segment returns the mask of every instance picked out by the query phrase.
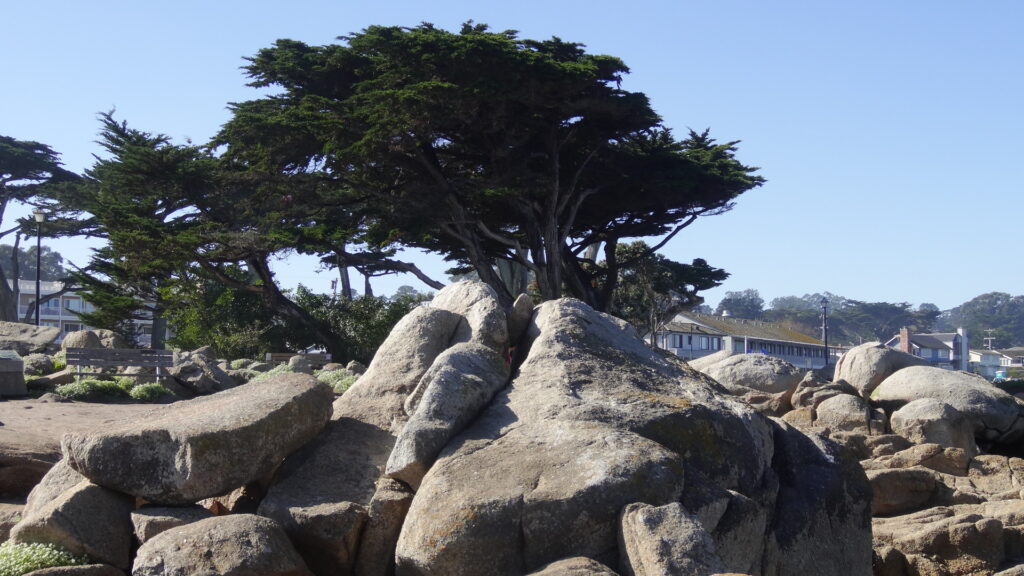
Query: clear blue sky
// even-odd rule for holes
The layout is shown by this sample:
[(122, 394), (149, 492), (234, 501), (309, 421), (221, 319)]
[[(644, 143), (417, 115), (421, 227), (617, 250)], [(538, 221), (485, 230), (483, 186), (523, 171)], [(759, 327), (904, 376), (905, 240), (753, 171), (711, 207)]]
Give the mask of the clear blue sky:
[[(1024, 35), (1024, 4), (1010, 0), (978, 2), (908, 0), (903, 2), (687, 1), (389, 1), (165, 1), (6, 2), (0, 46), (4, 82), (0, 92), (0, 134), (47, 143), (60, 153), (67, 168), (80, 172), (92, 164), (100, 112), (110, 110), (136, 128), (202, 143), (227, 119), (226, 103), (258, 97), (241, 73), (242, 59), (284, 37), (322, 45), (372, 24), (416, 25), (424, 20), (452, 30), (468, 18), (532, 38), (557, 37), (586, 44), (589, 51), (620, 56), (633, 70), (623, 87), (647, 93), (667, 125), (679, 130), (709, 128), (720, 141), (741, 140), (739, 159), (759, 167), (768, 184), (739, 198), (734, 211), (696, 223), (671, 242), (663, 252), (677, 261), (701, 257), (733, 274), (724, 286), (706, 294), (712, 305), (726, 292), (756, 287), (764, 298), (828, 291), (859, 300), (931, 302), (946, 310), (986, 291), (1022, 293), (1024, 269), (1016, 260), (1024, 202), (1021, 190)], [(291, 259), (276, 266), (281, 283), (328, 291), (332, 273), (315, 274), (315, 263)], [(89, 252), (79, 241), (53, 245), (75, 263), (84, 264)], [(425, 288), (411, 277), (375, 285), (384, 293), (402, 284)], [(441, 277), (436, 259), (423, 258), (424, 266)]]

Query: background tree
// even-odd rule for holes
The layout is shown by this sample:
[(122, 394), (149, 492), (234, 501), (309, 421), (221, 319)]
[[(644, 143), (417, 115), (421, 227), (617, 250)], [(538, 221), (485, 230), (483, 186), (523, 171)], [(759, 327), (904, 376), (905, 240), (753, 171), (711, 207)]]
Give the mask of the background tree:
[[(17, 269), (19, 273), (18, 277), (25, 280), (34, 280), (36, 276), (36, 245), (31, 245), (26, 249), (5, 244), (0, 244), (0, 268), (7, 270), (13, 270)], [(59, 281), (65, 278), (68, 274), (64, 267), (64, 260), (62, 255), (46, 246), (42, 246), (41, 257), (41, 281)], [(16, 252), (19, 263), (15, 263), (13, 257)]]
[(764, 301), (756, 289), (748, 289), (741, 291), (727, 291), (714, 312), (722, 316), (726, 313), (734, 317), (749, 319), (760, 319), (764, 310)]
[[(457, 35), (426, 24), (414, 28), (372, 27), (343, 39), (345, 44), (315, 47), (285, 39), (253, 56), (247, 69), (254, 86), (280, 88), (279, 94), (232, 106), (233, 116), (217, 138), (228, 156), (251, 165), (275, 166), (292, 171), (318, 171), (346, 190), (351, 203), (334, 214), (345, 221), (359, 213), (362, 230), (357, 236), (376, 246), (406, 245), (435, 251), (471, 268), (509, 304), (513, 296), (494, 267), (498, 261), (513, 261), (531, 271), (543, 299), (560, 297), (564, 290), (600, 309), (609, 308), (619, 275), (615, 250), (620, 238), (656, 236), (666, 241), (701, 216), (726, 212), (739, 194), (763, 183), (753, 169), (734, 160), (735, 142), (718, 144), (704, 131), (679, 141), (663, 126), (644, 95), (619, 87), (627, 68), (617, 57), (587, 54), (580, 45), (557, 40), (522, 40), (513, 32), (490, 33), (485, 26), (466, 24)], [(582, 257), (588, 246), (604, 244), (604, 267)]]
[(619, 244), (616, 253), (620, 266), (620, 278), (615, 291), (615, 313), (635, 326), (640, 333), (651, 335), (651, 343), (655, 342), (653, 336), (662, 326), (679, 312), (691, 309), (703, 303), (700, 292), (719, 286), (729, 276), (726, 271), (709, 266), (703, 259), (696, 259), (690, 264), (676, 262), (650, 251), (650, 247), (642, 240), (627, 244)]
[(976, 297), (942, 314), (939, 326), (944, 331), (952, 331), (959, 327), (967, 329), (972, 348), (984, 348), (985, 338), (990, 336), (993, 348), (998, 349), (1024, 345), (1024, 296), (1015, 296), (1001, 292), (990, 292)]

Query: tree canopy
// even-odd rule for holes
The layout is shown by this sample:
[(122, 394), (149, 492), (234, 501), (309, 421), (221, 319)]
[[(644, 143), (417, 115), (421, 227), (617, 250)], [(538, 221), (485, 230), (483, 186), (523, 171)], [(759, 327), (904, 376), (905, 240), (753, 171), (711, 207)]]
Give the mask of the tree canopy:
[[(624, 237), (671, 237), (700, 217), (727, 211), (737, 196), (764, 181), (734, 158), (736, 142), (716, 143), (706, 130), (679, 141), (661, 122), (645, 95), (620, 88), (628, 68), (616, 57), (586, 53), (581, 45), (554, 38), (542, 41), (520, 39), (514, 31), (490, 32), (486, 26), (468, 23), (456, 34), (425, 24), (412, 28), (375, 26), (341, 39), (344, 43), (317, 47), (285, 39), (251, 57), (247, 70), (254, 86), (279, 89), (271, 96), (232, 105), (233, 116), (215, 140), (229, 159), (248, 166), (294, 174), (315, 172), (337, 189), (336, 203), (325, 219), (335, 224), (327, 236), (374, 248), (410, 246), (441, 252), (457, 265), (470, 267), (508, 302), (513, 298), (494, 263), (514, 262), (533, 273), (542, 299), (558, 298), (566, 291), (601, 309), (609, 308), (619, 274), (615, 248)], [(588, 247), (604, 244), (604, 264), (587, 257)]]

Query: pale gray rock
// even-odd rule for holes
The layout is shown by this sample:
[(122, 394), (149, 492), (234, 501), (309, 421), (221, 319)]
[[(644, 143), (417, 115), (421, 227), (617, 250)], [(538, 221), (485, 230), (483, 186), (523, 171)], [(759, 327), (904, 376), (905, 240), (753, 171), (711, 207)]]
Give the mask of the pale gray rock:
[(794, 409), (806, 407), (816, 409), (821, 402), (840, 394), (859, 395), (858, 391), (845, 381), (831, 382), (825, 380), (815, 372), (809, 370), (794, 391), (790, 399), (792, 405)]
[(695, 370), (702, 372), (714, 365), (736, 355), (732, 350), (722, 350), (706, 356), (687, 360), (688, 365)]
[(98, 338), (102, 347), (114, 349), (124, 349), (133, 347), (119, 334), (111, 330), (105, 329), (97, 329), (95, 328), (91, 330)]
[(508, 327), (509, 341), (511, 346), (517, 346), (525, 333), (528, 327), (535, 307), (532, 298), (527, 294), (520, 294), (513, 303), (512, 307), (508, 315)]
[(360, 362), (356, 360), (352, 360), (343, 367), (353, 374), (357, 375), (361, 375), (365, 373), (368, 368)]
[(398, 322), (379, 349), (367, 370), (344, 394), (335, 401), (335, 413), (359, 420), (388, 431), (399, 432), (407, 419), (404, 409), (405, 400), (440, 353), (447, 349), (457, 328), (464, 319), (458, 314), (438, 308), (417, 307)]
[(313, 370), (312, 364), (308, 358), (297, 354), (289, 359), (288, 364), (292, 371), (307, 374), (312, 374)]
[(164, 531), (212, 517), (213, 513), (206, 509), (198, 506), (188, 507), (145, 507), (132, 511), (131, 519), (136, 539), (143, 544)]
[[(743, 394), (742, 388), (750, 389), (773, 394), (790, 391), (798, 385), (804, 376), (803, 371), (782, 359), (763, 354), (736, 354), (700, 370), (734, 393)], [(741, 387), (741, 391), (735, 392), (736, 387)]]
[(65, 350), (69, 348), (104, 348), (103, 344), (98, 335), (94, 332), (90, 330), (82, 330), (73, 332), (66, 334), (61, 343), (61, 348)]
[(726, 571), (723, 564), (717, 555), (713, 538), (704, 528), (699, 520), (689, 513), (678, 502), (657, 507), (641, 503), (626, 505), (621, 516), (620, 547), (622, 553), (619, 572), (625, 576), (671, 576), (682, 574), (697, 576), (708, 576)]
[(910, 574), (971, 575), (992, 574), (996, 572), (1005, 557), (1003, 525), (1001, 521), (975, 513), (957, 513), (956, 507), (935, 507), (915, 513), (891, 518), (877, 518), (873, 524), (875, 547), (886, 545), (899, 550), (906, 558)]
[(889, 516), (919, 510), (931, 503), (936, 496), (941, 484), (937, 480), (933, 471), (923, 468), (911, 468), (868, 470), (867, 474), (873, 489), (872, 516)]
[(836, 365), (833, 380), (837, 382), (841, 380), (848, 383), (858, 390), (863, 397), (868, 398), (876, 387), (884, 380), (901, 369), (912, 366), (922, 366), (928, 363), (921, 358), (888, 347), (879, 342), (869, 342), (852, 348), (842, 355)]
[(132, 531), (130, 516), (133, 503), (129, 497), (87, 481), (83, 481), (53, 499), (35, 506), (11, 531), (10, 540), (15, 543), (46, 543), (62, 547), (75, 554), (84, 554), (98, 561), (124, 569), (129, 568)]
[(509, 367), (502, 355), (481, 344), (462, 343), (455, 345), (442, 353), (423, 377), (416, 390), (407, 400), (405, 408), (410, 417), (397, 439), (386, 468), (386, 474), (417, 489), (423, 476), (450, 439), (460, 432), (479, 415), (498, 391), (508, 385)]
[(16, 322), (0, 322), (0, 350), (13, 350), (22, 356), (34, 353), (41, 353), (46, 352), (48, 348), (60, 334), (60, 329), (56, 327), (38, 326)]
[(884, 420), (878, 422), (875, 414), (867, 402), (858, 396), (843, 394), (838, 394), (823, 401), (816, 407), (814, 425), (839, 431), (857, 432), (866, 434), (881, 433), (885, 430)]
[(1024, 437), (1024, 420), (1022, 416), (1022, 404), (1014, 397), (996, 387), (980, 376), (964, 372), (946, 370), (928, 366), (915, 366), (898, 371), (884, 380), (874, 391), (871, 396), (872, 401), (886, 407), (887, 411), (898, 409), (915, 400), (930, 398), (951, 406), (971, 422), (975, 438), (980, 441), (1008, 444), (1013, 443)]
[(139, 548), (132, 572), (133, 576), (251, 575), (256, 576), (313, 576), (283, 531), (273, 520), (254, 515), (239, 514), (206, 519), (167, 530), (145, 543)]
[(316, 436), (330, 418), (333, 393), (328, 386), (307, 375), (283, 374), (278, 377), (252, 383), (216, 394), (163, 406), (143, 417), (89, 433), (66, 433), (62, 440), (62, 450), (71, 467), (97, 483), (156, 503), (185, 504), (222, 494), (267, 474), (286, 456)]
[(11, 502), (0, 502), (0, 544), (8, 539), (11, 528), (24, 516), (24, 505), (19, 503)]
[(861, 463), (865, 470), (904, 468), (919, 466), (947, 474), (958, 476), (967, 476), (971, 457), (960, 448), (945, 448), (937, 444), (927, 443), (912, 446), (896, 453), (862, 461)]
[(923, 398), (909, 402), (890, 416), (890, 425), (893, 432), (900, 435), (917, 444), (933, 443), (950, 448), (958, 448), (967, 453), (968, 457), (972, 457), (979, 452), (974, 437), (974, 423), (951, 406), (933, 398)]
[[(837, 447), (765, 419), (680, 365), (649, 349), (627, 324), (591, 310), (576, 300), (563, 299), (538, 306), (522, 345), (527, 351), (516, 376), (471, 426), (450, 442), (421, 483), (408, 514), (396, 550), (398, 574), (525, 574), (564, 558), (578, 556), (618, 565), (618, 517), (623, 507), (636, 501), (658, 506), (678, 502), (715, 523), (706, 530), (733, 555), (729, 570), (742, 565), (791, 573), (812, 563), (821, 574), (864, 574), (870, 570), (869, 486), (856, 462), (844, 459)], [(742, 527), (755, 527), (754, 543), (733, 544)]]
[(32, 513), (57, 497), (64, 492), (83, 482), (87, 479), (69, 466), (66, 459), (61, 459), (49, 469), (37, 484), (31, 490), (26, 500), (25, 509), (27, 515)]
[(449, 343), (471, 342), (481, 344), (490, 348), (501, 354), (505, 354), (509, 345), (508, 321), (493, 289), (485, 283), (477, 281), (464, 281), (451, 284), (440, 290), (429, 303), (431, 308), (446, 310), (458, 314), (463, 317)]
[(54, 362), (52, 357), (46, 354), (38, 353), (34, 353), (22, 357), (24, 374), (34, 376), (48, 374), (54, 372)]
[(377, 487), (368, 507), (367, 521), (362, 533), (354, 573), (359, 576), (393, 576), (395, 572), (395, 550), (403, 523), (414, 496), (413, 491), (402, 483), (383, 476), (378, 482)]
[(557, 561), (547, 565), (534, 572), (532, 572), (527, 576), (618, 576), (618, 574), (603, 564), (592, 559), (581, 557), (575, 557)]
[(183, 387), (193, 394), (198, 395), (205, 395), (217, 393), (234, 387), (238, 384), (231, 376), (202, 354), (194, 353), (176, 362), (174, 366), (167, 369), (167, 373), (171, 376)]

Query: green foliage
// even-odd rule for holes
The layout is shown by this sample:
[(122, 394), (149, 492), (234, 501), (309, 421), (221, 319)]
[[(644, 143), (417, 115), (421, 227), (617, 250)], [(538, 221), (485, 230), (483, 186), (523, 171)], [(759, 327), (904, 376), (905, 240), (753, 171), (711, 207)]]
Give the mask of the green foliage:
[(122, 384), (116, 381), (93, 378), (81, 378), (74, 382), (56, 387), (55, 393), (70, 400), (87, 401), (122, 398), (128, 397), (128, 392)]
[(358, 376), (352, 374), (345, 370), (334, 370), (332, 371), (321, 371), (316, 376), (318, 380), (331, 386), (336, 394), (342, 394), (357, 380)]
[(936, 307), (923, 305), (916, 310), (908, 303), (868, 302), (852, 300), (828, 292), (824, 294), (807, 294), (801, 297), (791, 296), (774, 299), (772, 308), (764, 312), (763, 318), (768, 321), (780, 323), (803, 333), (821, 337), (821, 301), (824, 297), (828, 302), (829, 341), (833, 343), (858, 344), (867, 341), (886, 341), (897, 334), (900, 328), (905, 327), (916, 333), (925, 333), (933, 331), (939, 312)]
[(66, 550), (51, 544), (31, 543), (17, 543), (6, 541), (0, 545), (0, 576), (20, 576), (27, 573), (46, 568), (64, 566), (85, 565), (93, 562), (88, 557), (75, 555)]
[(249, 382), (257, 382), (273, 378), (279, 375), (289, 373), (293, 373), (294, 371), (288, 363), (282, 363), (267, 371), (260, 374), (251, 380)]
[(721, 315), (727, 312), (733, 317), (749, 319), (760, 319), (764, 310), (764, 301), (760, 296), (758, 291), (753, 289), (749, 289), (741, 291), (735, 291), (726, 292), (724, 298), (720, 301), (715, 313)]
[[(308, 311), (311, 316), (330, 328), (332, 332), (338, 336), (340, 356), (333, 356), (334, 361), (343, 363), (354, 359), (368, 365), (378, 348), (398, 321), (413, 309), (420, 301), (419, 297), (399, 296), (394, 298), (367, 296), (361, 296), (350, 300), (335, 298), (329, 295), (315, 294), (300, 285), (296, 291), (295, 302)], [(297, 344), (296, 349), (301, 349), (313, 344), (305, 334), (293, 334), (288, 340)], [(302, 341), (303, 335), (307, 339), (308, 345)]]
[(63, 349), (53, 355), (53, 365), (54, 371), (58, 371), (62, 370), (67, 367), (66, 351)]
[(44, 354), (35, 353), (24, 356), (22, 359), (24, 367), (24, 373), (27, 375), (45, 375), (53, 372), (54, 361), (51, 357)]
[[(41, 251), (41, 272), (40, 279), (44, 281), (56, 281), (64, 279), (68, 274), (64, 267), (64, 262), (61, 254), (44, 245)], [(21, 279), (32, 280), (36, 279), (36, 246), (33, 244), (26, 249), (19, 246), (17, 253), (19, 274)], [(7, 271), (14, 270), (13, 256), (14, 250), (12, 246), (5, 244), (0, 244), (0, 267)]]
[(943, 331), (951, 331), (959, 327), (966, 328), (971, 341), (971, 347), (982, 348), (987, 337), (991, 338), (993, 348), (1000, 349), (1024, 345), (1024, 296), (1012, 296), (1008, 293), (990, 292), (976, 297), (952, 309), (941, 316), (939, 323)]
[(130, 388), (129, 392), (129, 396), (133, 399), (144, 402), (155, 402), (165, 397), (173, 395), (172, 392), (161, 384), (153, 382), (138, 384)]

